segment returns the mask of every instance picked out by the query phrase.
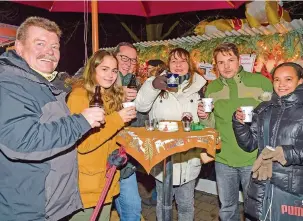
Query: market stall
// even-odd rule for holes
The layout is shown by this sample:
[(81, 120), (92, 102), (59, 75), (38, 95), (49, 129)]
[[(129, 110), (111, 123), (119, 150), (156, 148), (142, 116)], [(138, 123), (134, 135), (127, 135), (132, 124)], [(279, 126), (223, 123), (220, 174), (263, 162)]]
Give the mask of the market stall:
[(242, 29), (230, 31), (226, 31), (223, 36), (216, 33), (193, 36), (167, 40), (163, 41), (141, 42), (134, 44), (138, 49), (140, 51), (139, 60), (138, 74), (144, 81), (146, 77), (146, 61), (153, 59), (160, 59), (166, 62), (168, 53), (170, 50), (176, 47), (181, 47), (186, 49), (190, 52), (192, 61), (195, 67), (196, 71), (204, 75), (209, 80), (215, 79), (217, 75), (212, 69), (213, 65), (213, 61), (212, 54), (215, 47), (222, 42), (234, 42), (238, 47), (241, 55), (241, 62), (247, 62), (247, 57), (251, 57), (251, 60), (247, 67), (249, 72), (260, 72), (267, 77), (270, 77), (269, 72), (278, 64), (285, 61), (300, 61), (302, 56), (302, 45), (303, 21), (301, 19), (288, 22), (282, 22), (276, 27), (282, 27), (278, 29), (271, 25), (254, 28), (245, 27)]
[[(219, 44), (223, 42), (233, 42), (238, 46), (241, 56), (241, 63), (249, 72), (260, 72), (266, 77), (271, 78), (271, 70), (280, 63), (287, 61), (302, 62), (303, 55), (302, 44), (303, 22), (301, 18), (300, 20), (282, 21), (274, 25), (270, 24), (266, 26), (255, 27), (243, 26), (239, 29), (235, 29), (223, 32), (221, 31), (199, 35), (162, 41), (157, 41), (141, 42), (134, 44), (140, 52), (139, 57), (138, 76), (143, 82), (146, 78), (146, 61), (153, 59), (160, 59), (166, 62), (168, 53), (172, 48), (181, 47), (187, 49), (191, 54), (192, 62), (195, 66), (196, 71), (200, 73), (209, 80), (214, 80), (217, 76), (213, 68), (214, 61), (212, 57), (213, 49)], [(196, 187), (196, 189), (217, 195), (216, 185), (215, 181), (207, 179), (200, 179)], [(107, 48), (110, 50), (114, 48)]]

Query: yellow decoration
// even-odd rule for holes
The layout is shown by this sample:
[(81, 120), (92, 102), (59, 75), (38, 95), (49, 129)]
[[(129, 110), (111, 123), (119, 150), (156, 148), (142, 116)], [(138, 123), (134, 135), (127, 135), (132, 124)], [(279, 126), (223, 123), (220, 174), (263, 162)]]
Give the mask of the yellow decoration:
[(234, 29), (236, 30), (240, 29), (247, 23), (246, 19), (220, 19), (209, 22), (205, 21), (201, 21), (194, 30), (195, 34), (200, 35), (207, 34), (211, 34), (215, 33), (219, 31), (225, 32), (226, 31), (230, 31)]
[(254, 1), (246, 4), (246, 10), (245, 14), (247, 19), (220, 19), (209, 22), (204, 20), (199, 23), (195, 28), (194, 33), (198, 35), (209, 34), (209, 35), (216, 34), (221, 31), (223, 32), (228, 31), (237, 30), (249, 25), (249, 26), (253, 28), (257, 28), (263, 25), (274, 25), (280, 23), (281, 21), (285, 21), (290, 22), (291, 20), (289, 13), (280, 6), (277, 1)]
[(285, 21), (290, 22), (291, 20), (289, 13), (280, 6), (277, 1), (253, 1), (255, 2), (247, 3), (246, 6), (246, 10), (245, 14), (250, 27), (256, 28), (261, 26), (262, 25), (269, 25), (269, 24), (273, 25), (282, 22), (280, 21)]

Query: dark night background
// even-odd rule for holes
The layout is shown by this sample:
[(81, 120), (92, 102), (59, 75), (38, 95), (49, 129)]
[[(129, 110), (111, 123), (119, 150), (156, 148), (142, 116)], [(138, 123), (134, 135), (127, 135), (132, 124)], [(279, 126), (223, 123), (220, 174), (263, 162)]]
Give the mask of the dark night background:
[[(146, 41), (146, 34), (145, 25), (148, 23), (164, 23), (163, 28), (163, 34), (179, 19), (180, 23), (166, 39), (181, 37), (194, 34), (190, 30), (202, 20), (206, 19), (210, 21), (221, 18), (245, 18), (245, 4), (236, 10), (222, 10), (204, 11), (184, 13), (154, 17), (147, 19), (142, 17), (104, 14), (99, 14), (99, 45), (101, 48), (106, 47), (113, 47), (122, 41), (134, 42), (128, 32), (124, 29), (120, 23), (121, 21), (125, 22), (132, 31), (139, 37), (141, 41)], [(61, 40), (61, 58), (57, 71), (66, 71), (70, 74), (74, 74), (79, 68), (83, 66), (85, 57), (84, 46), (84, 13), (50, 12), (46, 10), (33, 7), (5, 1), (0, 1), (0, 22), (13, 25), (20, 25), (28, 16), (39, 16), (47, 18), (54, 21), (59, 25), (63, 32), (63, 36)], [(303, 2), (285, 2), (283, 7), (290, 11), (292, 18), (300, 18), (302, 9)], [(91, 56), (91, 20), (89, 13), (88, 18), (88, 37), (87, 41), (88, 55)], [(0, 55), (6, 48), (0, 48)]]

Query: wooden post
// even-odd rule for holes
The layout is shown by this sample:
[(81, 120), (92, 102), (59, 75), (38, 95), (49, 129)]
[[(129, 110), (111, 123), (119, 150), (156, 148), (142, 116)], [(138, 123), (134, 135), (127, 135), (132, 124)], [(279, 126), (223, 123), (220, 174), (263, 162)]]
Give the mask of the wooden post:
[(91, 3), (91, 8), (92, 26), (92, 51), (93, 53), (97, 51), (99, 48), (99, 42), (98, 25), (98, 1), (96, 0), (92, 0)]

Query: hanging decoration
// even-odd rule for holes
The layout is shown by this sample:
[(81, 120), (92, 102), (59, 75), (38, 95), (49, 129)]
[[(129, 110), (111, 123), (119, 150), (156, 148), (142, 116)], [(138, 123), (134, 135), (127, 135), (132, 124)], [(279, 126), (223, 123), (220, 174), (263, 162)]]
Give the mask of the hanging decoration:
[(299, 61), (303, 55), (301, 36), (303, 33), (303, 29), (297, 29), (284, 34), (279, 34), (260, 36), (262, 35), (250, 36), (241, 36), (212, 39), (208, 41), (202, 41), (195, 45), (191, 44), (169, 45), (171, 44), (146, 47), (137, 46), (140, 52), (139, 55), (139, 64), (138, 68), (139, 72), (139, 76), (143, 75), (142, 81), (147, 78), (146, 69), (146, 61), (153, 59), (160, 59), (167, 62), (169, 51), (177, 47), (181, 47), (189, 51), (191, 56), (191, 62), (195, 71), (202, 75), (205, 75), (205, 70), (199, 67), (201, 62), (210, 64), (214, 64), (212, 56), (213, 51), (217, 45), (223, 42), (230, 42), (235, 43), (238, 47), (240, 54), (255, 54), (256, 58), (253, 72), (260, 72), (269, 78), (271, 77), (270, 73), (275, 66), (282, 62), (289, 61)]
[(205, 21), (205, 20), (200, 22), (196, 27), (194, 31), (195, 34), (198, 35), (208, 34), (209, 35), (216, 34), (222, 32), (228, 31), (237, 30), (244, 28), (246, 26), (248, 26), (247, 21), (246, 19), (219, 19), (209, 22)]
[(291, 20), (289, 13), (284, 9), (282, 7), (277, 1), (255, 1), (246, 4), (246, 12), (245, 10), (246, 19), (219, 19), (209, 22), (205, 20), (201, 21), (196, 27), (194, 31), (196, 35), (201, 35), (205, 34), (209, 36), (214, 35), (223, 35), (227, 32), (231, 32), (241, 30), (247, 30), (248, 27), (254, 28), (258, 28), (264, 26), (271, 25), (280, 29), (279, 24), (285, 22), (290, 22)]
[(261, 26), (271, 25), (275, 25), (281, 22), (285, 21), (290, 22), (291, 20), (289, 13), (284, 9), (282, 7), (278, 1), (253, 1), (255, 2), (247, 3), (246, 6), (246, 10), (245, 14), (250, 27), (255, 28), (257, 28)]

